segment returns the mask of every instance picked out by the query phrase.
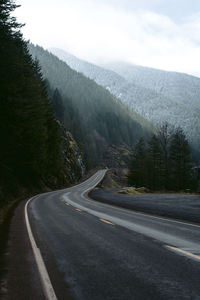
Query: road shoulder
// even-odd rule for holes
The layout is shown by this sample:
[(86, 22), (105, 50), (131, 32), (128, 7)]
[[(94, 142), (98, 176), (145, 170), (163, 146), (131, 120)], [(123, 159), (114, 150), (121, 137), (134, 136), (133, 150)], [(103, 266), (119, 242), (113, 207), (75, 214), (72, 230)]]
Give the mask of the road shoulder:
[(7, 245), (5, 256), (5, 270), (4, 275), (2, 281), (2, 289), (1, 294), (2, 299), (9, 300), (17, 300), (15, 299), (26, 300), (45, 299), (38, 271), (27, 232), (24, 215), (24, 207), (27, 201), (28, 200), (21, 201), (15, 210), (14, 215), (11, 221), (8, 240)]
[(150, 194), (130, 195), (126, 195), (117, 193), (112, 190), (106, 190), (98, 188), (91, 191), (89, 195), (92, 199), (103, 203), (113, 205), (124, 208), (157, 216), (165, 217), (180, 220), (200, 224), (200, 195), (174, 194)]

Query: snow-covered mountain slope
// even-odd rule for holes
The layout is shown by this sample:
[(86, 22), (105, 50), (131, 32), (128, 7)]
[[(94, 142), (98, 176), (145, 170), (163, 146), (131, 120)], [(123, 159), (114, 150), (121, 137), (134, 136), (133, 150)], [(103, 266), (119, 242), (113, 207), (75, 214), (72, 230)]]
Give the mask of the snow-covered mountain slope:
[(196, 106), (197, 109), (200, 109), (200, 78), (186, 74), (182, 73), (165, 71), (151, 68), (134, 65), (122, 62), (117, 62), (115, 63), (106, 64), (105, 67), (116, 72), (124, 78), (129, 82), (156, 91), (156, 92), (177, 102), (189, 104), (191, 100), (193, 106)]
[(200, 147), (200, 79), (196, 77), (180, 73), (170, 72), (132, 65), (124, 63), (114, 63), (106, 65), (103, 68), (79, 59), (72, 55), (60, 49), (51, 48), (50, 51), (68, 64), (72, 68), (82, 73), (86, 76), (94, 80), (99, 84), (105, 87), (113, 94), (119, 98), (132, 109), (155, 124), (167, 121), (173, 125), (182, 127), (191, 143), (197, 151)]

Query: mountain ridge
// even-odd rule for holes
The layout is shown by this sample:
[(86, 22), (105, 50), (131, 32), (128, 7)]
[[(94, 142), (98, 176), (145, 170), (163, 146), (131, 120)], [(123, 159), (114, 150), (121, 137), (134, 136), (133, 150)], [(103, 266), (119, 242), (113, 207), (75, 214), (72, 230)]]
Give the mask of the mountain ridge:
[(61, 59), (68, 63), (71, 67), (96, 81), (98, 84), (102, 85), (131, 109), (151, 122), (156, 126), (166, 121), (177, 127), (178, 126), (182, 127), (194, 150), (199, 152), (200, 144), (200, 121), (199, 117), (200, 107), (200, 78), (183, 73), (164, 71), (135, 65), (131, 65), (127, 63), (119, 63), (105, 64), (101, 67), (79, 59), (74, 56), (59, 49), (51, 48), (50, 50)]
[(168, 71), (136, 65), (122, 62), (118, 62), (114, 63), (110, 63), (103, 66), (115, 72), (130, 82), (133, 82), (141, 86), (146, 87), (164, 95), (164, 96), (178, 100), (183, 100), (186, 94), (182, 94), (182, 89), (185, 93), (191, 89), (191, 83), (197, 90), (192, 89), (192, 96), (197, 98), (199, 101), (200, 83), (200, 78), (195, 76), (180, 72)]
[(48, 79), (50, 86), (54, 89), (58, 89), (61, 95), (66, 111), (65, 125), (67, 130), (71, 131), (75, 139), (85, 154), (85, 158), (92, 167), (98, 164), (108, 164), (109, 160), (106, 154), (107, 149), (114, 145), (118, 147), (119, 151), (118, 159), (119, 165), (124, 165), (120, 160), (121, 155), (120, 153), (121, 145), (130, 157), (131, 149), (140, 137), (148, 135), (152, 132), (153, 127), (150, 123), (128, 109), (121, 101), (100, 85), (93, 80), (88, 78), (84, 75), (74, 70), (56, 56), (38, 46), (29, 45), (29, 50), (33, 57), (39, 61), (44, 78)]

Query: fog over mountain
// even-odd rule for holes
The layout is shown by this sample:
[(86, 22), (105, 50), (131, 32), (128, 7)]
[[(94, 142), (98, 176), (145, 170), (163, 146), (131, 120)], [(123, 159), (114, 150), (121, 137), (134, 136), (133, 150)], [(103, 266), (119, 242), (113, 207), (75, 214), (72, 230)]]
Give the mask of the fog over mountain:
[[(66, 129), (72, 133), (83, 153), (87, 166), (93, 167), (101, 163), (108, 166), (119, 165), (127, 165), (130, 157), (130, 151), (136, 142), (142, 137), (148, 137), (152, 132), (153, 126), (142, 117), (134, 112), (130, 111), (120, 100), (115, 97), (107, 90), (90, 79), (69, 67), (66, 63), (60, 60), (59, 58), (40, 47), (29, 44), (29, 50), (33, 58), (38, 60), (43, 76), (47, 81), (52, 91), (52, 96), (56, 101), (56, 106), (61, 111), (65, 110), (65, 114), (62, 119)], [(109, 70), (108, 73), (114, 73)], [(60, 101), (60, 109), (58, 106)], [(57, 96), (54, 97), (56, 92)]]
[(26, 39), (47, 48), (51, 47), (55, 45), (57, 48), (64, 49), (82, 59), (97, 64), (113, 61), (124, 61), (150, 67), (171, 71), (185, 72), (189, 74), (200, 76), (200, 55), (199, 36), (200, 20), (199, 16), (200, 12), (200, 4), (199, 0), (133, 0), (72, 0), (61, 0), (53, 1), (45, 0), (41, 1), (37, 0), (18, 0), (22, 5), (17, 11), (19, 21), (27, 25), (22, 29)]
[(200, 97), (200, 79), (197, 77), (182, 73), (174, 72), (169, 72), (161, 70), (139, 66), (121, 62), (106, 64), (105, 67), (116, 72), (118, 74), (119, 74), (129, 82), (155, 91), (160, 94), (173, 100), (181, 103), (190, 104), (192, 101), (192, 105), (196, 106), (197, 109), (199, 109)]
[(119, 62), (104, 65), (103, 68), (79, 59), (72, 55), (60, 49), (52, 48), (49, 50), (68, 64), (72, 68), (82, 73), (91, 79), (95, 80), (99, 84), (107, 88), (111, 93), (119, 98), (130, 108), (155, 124), (159, 124), (164, 121), (167, 121), (173, 125), (182, 127), (193, 147), (197, 150), (199, 149), (200, 131), (199, 107), (200, 99), (200, 79), (196, 77), (181, 73), (165, 71)]

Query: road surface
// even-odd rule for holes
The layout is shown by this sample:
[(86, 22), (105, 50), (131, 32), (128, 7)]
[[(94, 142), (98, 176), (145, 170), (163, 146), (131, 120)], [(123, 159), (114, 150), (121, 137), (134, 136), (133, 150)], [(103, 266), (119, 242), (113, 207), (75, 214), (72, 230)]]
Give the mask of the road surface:
[(98, 188), (90, 192), (90, 197), (100, 202), (108, 204), (114, 205), (131, 210), (162, 216), (170, 218), (184, 220), (188, 222), (196, 223), (200, 223), (200, 195), (177, 193), (160, 193), (143, 193), (138, 195), (132, 194), (122, 194), (117, 192), (121, 189), (102, 189)]
[(97, 202), (87, 197), (87, 192), (99, 182), (104, 175), (105, 170), (100, 170), (84, 183), (64, 190), (52, 192), (35, 197), (28, 205), (28, 214), (33, 235), (41, 253), (57, 299), (83, 299), (87, 300), (104, 299), (146, 299), (178, 299), (200, 300), (200, 226), (184, 222), (157, 217)]

